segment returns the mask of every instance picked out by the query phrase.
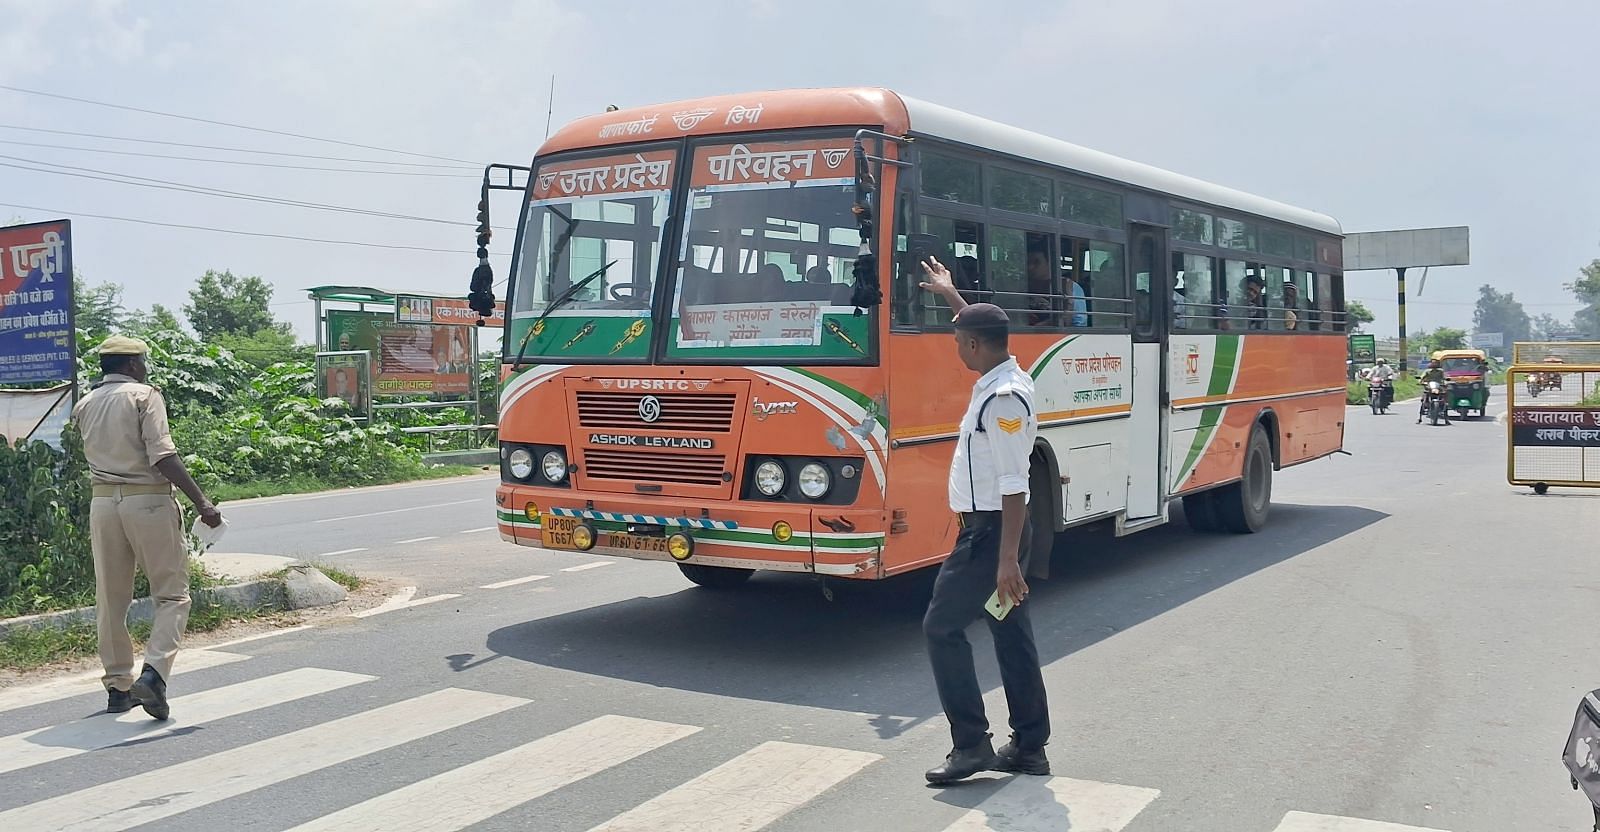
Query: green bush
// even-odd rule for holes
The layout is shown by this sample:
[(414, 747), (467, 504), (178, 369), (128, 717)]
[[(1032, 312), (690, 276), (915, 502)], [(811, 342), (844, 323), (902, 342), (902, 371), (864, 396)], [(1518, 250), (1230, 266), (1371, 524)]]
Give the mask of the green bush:
[(60, 452), (39, 441), (15, 444), (0, 440), (0, 504), (6, 507), (0, 514), (0, 617), (93, 604), (95, 582), (87, 519), (91, 495), (87, 468), (76, 431), (68, 425)]

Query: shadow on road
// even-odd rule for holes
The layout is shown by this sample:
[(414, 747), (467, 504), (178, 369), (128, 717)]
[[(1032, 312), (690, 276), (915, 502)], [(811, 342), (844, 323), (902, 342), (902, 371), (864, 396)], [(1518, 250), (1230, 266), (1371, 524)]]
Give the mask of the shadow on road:
[[(813, 578), (763, 573), (737, 591), (716, 592), (693, 588), (662, 597), (642, 597), (506, 627), (491, 633), (486, 646), (495, 654), (542, 665), (688, 691), (864, 713), (881, 736), (894, 736), (941, 711), (927, 669), (921, 623), (934, 570), (877, 583), (836, 582), (834, 601), (827, 601)], [(1092, 554), (1067, 557), (1058, 553), (1051, 580), (1034, 585), (1030, 603), (1041, 660), (1048, 664), (1249, 575), (1312, 550), (1382, 519), (1383, 513), (1358, 507), (1276, 505), (1268, 529), (1248, 536), (1194, 534), (1179, 517), (1170, 525), (1117, 540), (1109, 532), (1077, 534), (1068, 550)], [(998, 685), (987, 634), (979, 627), (972, 631), (981, 677), (992, 687)]]

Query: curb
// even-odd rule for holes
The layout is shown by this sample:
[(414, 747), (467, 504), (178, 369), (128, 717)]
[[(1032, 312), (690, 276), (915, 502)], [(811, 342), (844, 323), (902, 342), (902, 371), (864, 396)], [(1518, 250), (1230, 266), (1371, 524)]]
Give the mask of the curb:
[[(290, 602), (285, 580), (277, 577), (259, 579), (238, 584), (197, 589), (191, 593), (191, 601), (243, 609), (254, 609), (280, 611), (296, 608)], [(76, 609), (30, 615), (0, 621), (0, 639), (14, 630), (27, 629), (65, 629), (77, 623), (93, 623), (96, 619), (96, 607), (90, 606)], [(128, 615), (129, 621), (151, 621), (153, 616), (154, 604), (152, 598), (146, 597), (134, 600)], [(321, 572), (311, 567), (305, 567), (308, 572)]]

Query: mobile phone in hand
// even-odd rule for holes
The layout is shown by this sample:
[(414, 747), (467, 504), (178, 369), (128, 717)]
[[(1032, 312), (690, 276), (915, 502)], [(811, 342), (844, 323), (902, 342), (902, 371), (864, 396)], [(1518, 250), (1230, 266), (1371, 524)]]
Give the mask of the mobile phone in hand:
[(1008, 599), (1002, 604), (997, 590), (985, 604), (985, 610), (998, 621), (1003, 621), (1004, 619), (1015, 606), (1014, 600)]

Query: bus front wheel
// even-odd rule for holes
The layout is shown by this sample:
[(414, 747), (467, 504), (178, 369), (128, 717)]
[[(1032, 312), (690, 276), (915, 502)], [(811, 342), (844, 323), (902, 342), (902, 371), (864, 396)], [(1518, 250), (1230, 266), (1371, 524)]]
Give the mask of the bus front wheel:
[(1215, 503), (1221, 524), (1229, 531), (1236, 533), (1255, 533), (1265, 526), (1270, 506), (1273, 464), (1270, 441), (1264, 430), (1258, 425), (1253, 431), (1247, 446), (1242, 480), (1216, 490)]
[(689, 564), (678, 564), (679, 569), (686, 578), (697, 585), (708, 589), (721, 590), (734, 589), (744, 584), (753, 574), (755, 570), (724, 567), (717, 567)]

